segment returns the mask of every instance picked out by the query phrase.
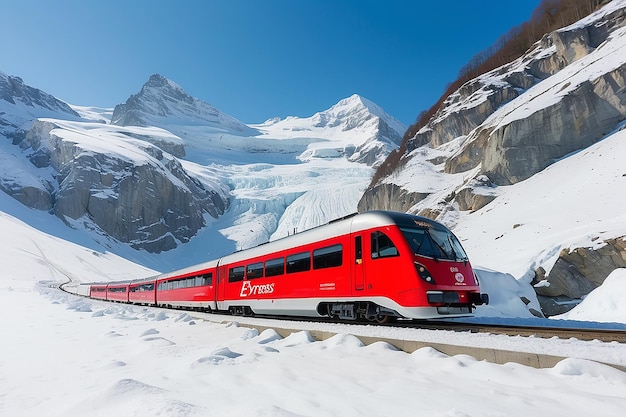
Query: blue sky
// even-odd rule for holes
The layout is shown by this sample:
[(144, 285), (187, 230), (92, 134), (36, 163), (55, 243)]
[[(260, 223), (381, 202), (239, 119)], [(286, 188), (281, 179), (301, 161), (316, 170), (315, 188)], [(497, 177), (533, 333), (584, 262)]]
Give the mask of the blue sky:
[(139, 90), (152, 74), (158, 73), (176, 82), (189, 94), (207, 102), (245, 123), (259, 123), (271, 117), (308, 117), (355, 93), (370, 99), (407, 125), (413, 123), (419, 113), (432, 105), (471, 57), (488, 47), (511, 28), (529, 19), (541, 0), (454, 0), (444, 1), (398, 0), (185, 0), (114, 0), (102, 1), (68, 0), (22, 0), (3, 3), (0, 21), (0, 71), (23, 78), (24, 82), (72, 104), (111, 107), (124, 102)]

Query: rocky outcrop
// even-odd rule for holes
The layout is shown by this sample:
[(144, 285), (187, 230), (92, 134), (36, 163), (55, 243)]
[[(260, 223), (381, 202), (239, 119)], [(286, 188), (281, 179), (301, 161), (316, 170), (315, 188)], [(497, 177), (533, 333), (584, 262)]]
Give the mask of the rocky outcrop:
[[(498, 108), (503, 104), (513, 99), (519, 95), (519, 90), (511, 85), (486, 85), (481, 79), (475, 79), (465, 84), (454, 94), (448, 97), (440, 109), (433, 117), (426, 127), (422, 129), (412, 138), (407, 141), (407, 153), (425, 144), (435, 148), (462, 136), (466, 135), (482, 123)], [(473, 106), (467, 106), (467, 102), (478, 102)]]
[(63, 219), (86, 219), (114, 238), (135, 248), (157, 253), (174, 248), (179, 243), (187, 242), (203, 226), (205, 213), (215, 217), (223, 213), (228, 203), (227, 199), (217, 191), (208, 189), (198, 180), (188, 174), (177, 159), (146, 142), (133, 142), (135, 152), (145, 155), (138, 159), (130, 159), (128, 155), (111, 152), (95, 152), (83, 144), (64, 138), (61, 129), (53, 122), (40, 121), (35, 123), (20, 145), (31, 152), (31, 159), (40, 166), (49, 166), (57, 172), (56, 179), (58, 183), (51, 208), (56, 215)]
[[(481, 171), (498, 184), (513, 184), (528, 178), (569, 153), (589, 146), (602, 138), (626, 118), (626, 64), (622, 63), (603, 73), (602, 69), (611, 68), (612, 64), (597, 65), (597, 69), (591, 70), (597, 62), (610, 60), (614, 55), (623, 53), (618, 45), (613, 51), (610, 44), (604, 44), (611, 36), (622, 37), (617, 33), (624, 24), (626, 13), (625, 9), (619, 9), (598, 22), (591, 19), (584, 24), (576, 24), (545, 36), (535, 48), (517, 62), (488, 74), (487, 80), (500, 73), (509, 72), (500, 88), (506, 91), (512, 86), (519, 91), (528, 91), (529, 99), (523, 97), (500, 110), (501, 116), (485, 123), (467, 134), (468, 138), (464, 147), (446, 162), (446, 172), (458, 173), (481, 164)], [(540, 89), (527, 90), (538, 82), (560, 72), (564, 72), (553, 82), (547, 79)], [(581, 81), (576, 78), (588, 69), (590, 74), (587, 79)], [(553, 97), (544, 105), (536, 106), (533, 102), (541, 102), (545, 97)], [(507, 70), (515, 65), (521, 70), (512, 72)]]
[(618, 268), (626, 268), (626, 241), (623, 237), (605, 241), (603, 246), (595, 250), (588, 248), (577, 248), (573, 250), (565, 249), (561, 251), (558, 259), (548, 275), (543, 268), (537, 268), (533, 284), (543, 311), (546, 316), (551, 316), (564, 313), (576, 306), (586, 295), (602, 284), (611, 272)]
[(357, 208), (359, 212), (367, 211), (369, 207), (377, 207), (382, 210), (388, 210), (401, 212), (405, 212), (418, 202), (424, 199), (429, 194), (419, 193), (410, 193), (395, 184), (386, 183), (381, 185), (375, 189), (366, 191), (359, 203)]
[(21, 203), (28, 207), (46, 211), (51, 209), (53, 205), (52, 187), (47, 188), (43, 186), (40, 187), (28, 184), (29, 185), (13, 180), (4, 178), (0, 180), (0, 191), (2, 191), (14, 198)]
[[(616, 128), (619, 122), (626, 119), (626, 64), (592, 81), (582, 83), (559, 101), (524, 118), (515, 120), (490, 132), (489, 139), (483, 148), (481, 141), (460, 154), (473, 154), (477, 145), (482, 147), (482, 172), (489, 176), (495, 183), (502, 185), (513, 184), (526, 179), (550, 165), (558, 159), (574, 151), (588, 147)], [(447, 172), (456, 172), (460, 168), (465, 168), (464, 164), (458, 164), (456, 158), (451, 158), (446, 165)]]
[(458, 205), (458, 209), (462, 211), (475, 211), (485, 206), (495, 199), (496, 195), (494, 191), (494, 185), (486, 175), (481, 175), (470, 181), (466, 186), (455, 192), (454, 199)]

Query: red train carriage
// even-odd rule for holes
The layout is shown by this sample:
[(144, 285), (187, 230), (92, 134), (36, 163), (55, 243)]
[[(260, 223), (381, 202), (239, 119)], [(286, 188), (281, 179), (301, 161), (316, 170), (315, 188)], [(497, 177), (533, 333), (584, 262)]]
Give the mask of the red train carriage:
[(216, 309), (216, 293), (214, 281), (216, 274), (216, 268), (218, 261), (212, 261), (204, 264), (167, 274), (159, 276), (156, 281), (156, 304), (163, 307), (187, 308), (198, 310), (210, 311)]
[(107, 284), (91, 284), (89, 292), (89, 297), (97, 299), (107, 300)]
[(129, 284), (129, 293), (128, 298), (130, 303), (138, 304), (143, 305), (157, 305), (156, 296), (156, 278), (150, 278), (144, 280), (134, 281)]
[(367, 212), (251, 249), (221, 258), (218, 269), (218, 309), (237, 314), (274, 314), (308, 316), (328, 316), (351, 320), (359, 318), (384, 321), (389, 317), (429, 318), (470, 314), (474, 305), (488, 302), (488, 297), (480, 292), (476, 277), (458, 240), (445, 226), (426, 218), (392, 212)]
[[(154, 304), (159, 306), (224, 311), (245, 315), (254, 314), (287, 315), (313, 317), (329, 316), (347, 320), (366, 319), (382, 322), (391, 317), (432, 318), (470, 315), (474, 306), (488, 302), (488, 294), (481, 294), (477, 278), (459, 241), (444, 225), (426, 218), (400, 213), (373, 211), (342, 219), (317, 228), (202, 264), (149, 279), (124, 284), (116, 283), (109, 284), (105, 293), (110, 300)], [(102, 298), (102, 284), (93, 284), (90, 292), (94, 298)]]
[(112, 301), (128, 303), (129, 301), (129, 282), (123, 283), (109, 283), (107, 286), (107, 290), (106, 292), (108, 301)]

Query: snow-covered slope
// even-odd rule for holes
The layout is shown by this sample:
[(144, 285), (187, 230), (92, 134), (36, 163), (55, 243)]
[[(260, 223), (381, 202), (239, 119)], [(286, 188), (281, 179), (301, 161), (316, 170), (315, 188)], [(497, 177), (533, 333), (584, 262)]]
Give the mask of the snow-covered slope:
[[(322, 414), (348, 416), (376, 415), (415, 416), (416, 407), (430, 415), (503, 415), (521, 417), (532, 415), (619, 415), (626, 405), (624, 373), (598, 362), (626, 366), (626, 349), (620, 344), (589, 341), (510, 337), (470, 333), (318, 323), (306, 323), (322, 331), (339, 333), (326, 341), (316, 341), (308, 331), (298, 331), (283, 339), (271, 328), (260, 333), (223, 315), (209, 319), (191, 316), (185, 312), (102, 302), (62, 293), (54, 286), (69, 279), (110, 280), (151, 275), (150, 271), (109, 253), (82, 248), (41, 232), (11, 216), (0, 213), (0, 229), (13, 238), (0, 240), (0, 302), (3, 314), (0, 326), (2, 352), (0, 414), (4, 416), (67, 416), (98, 417), (108, 415), (153, 416), (260, 415), (270, 417)], [(496, 365), (464, 355), (447, 356), (427, 346), (409, 355), (382, 341), (366, 346), (352, 334), (510, 350), (569, 357), (550, 369), (537, 369), (517, 364)], [(625, 291), (623, 272), (610, 282), (612, 291), (602, 297), (609, 304)], [(18, 204), (7, 196), (0, 194), (2, 206)], [(513, 302), (508, 311), (522, 311)], [(588, 314), (601, 309), (588, 307)]]

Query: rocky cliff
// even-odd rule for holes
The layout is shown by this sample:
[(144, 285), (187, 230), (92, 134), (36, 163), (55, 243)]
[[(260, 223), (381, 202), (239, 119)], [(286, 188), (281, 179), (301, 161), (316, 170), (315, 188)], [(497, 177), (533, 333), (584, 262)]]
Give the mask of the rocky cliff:
[[(546, 35), (519, 59), (469, 81), (448, 97), (427, 124), (406, 142), (406, 149), (395, 172), (368, 188), (359, 203), (359, 211), (381, 208), (413, 212), (454, 222), (460, 213), (487, 210), (498, 195), (498, 188), (523, 182), (560, 160), (603, 139), (620, 128), (626, 118), (626, 7), (624, 2), (612, 2), (602, 9), (574, 24)], [(584, 288), (587, 293), (599, 283), (595, 280)], [(603, 269), (603, 278), (609, 274)]]
[(62, 219), (78, 221), (90, 224), (119, 241), (129, 243), (132, 247), (158, 253), (175, 247), (180, 243), (186, 243), (205, 223), (203, 215), (208, 214), (214, 218), (223, 213), (228, 203), (227, 194), (221, 190), (211, 189), (187, 172), (176, 158), (149, 142), (135, 139), (137, 135), (146, 136), (135, 129), (127, 130), (117, 128), (115, 134), (104, 134), (104, 126), (90, 131), (89, 124), (48, 119), (37, 120), (19, 144), (27, 152), (32, 163), (42, 169), (52, 168), (51, 190), (40, 189), (40, 198), (36, 206), (49, 209)]

